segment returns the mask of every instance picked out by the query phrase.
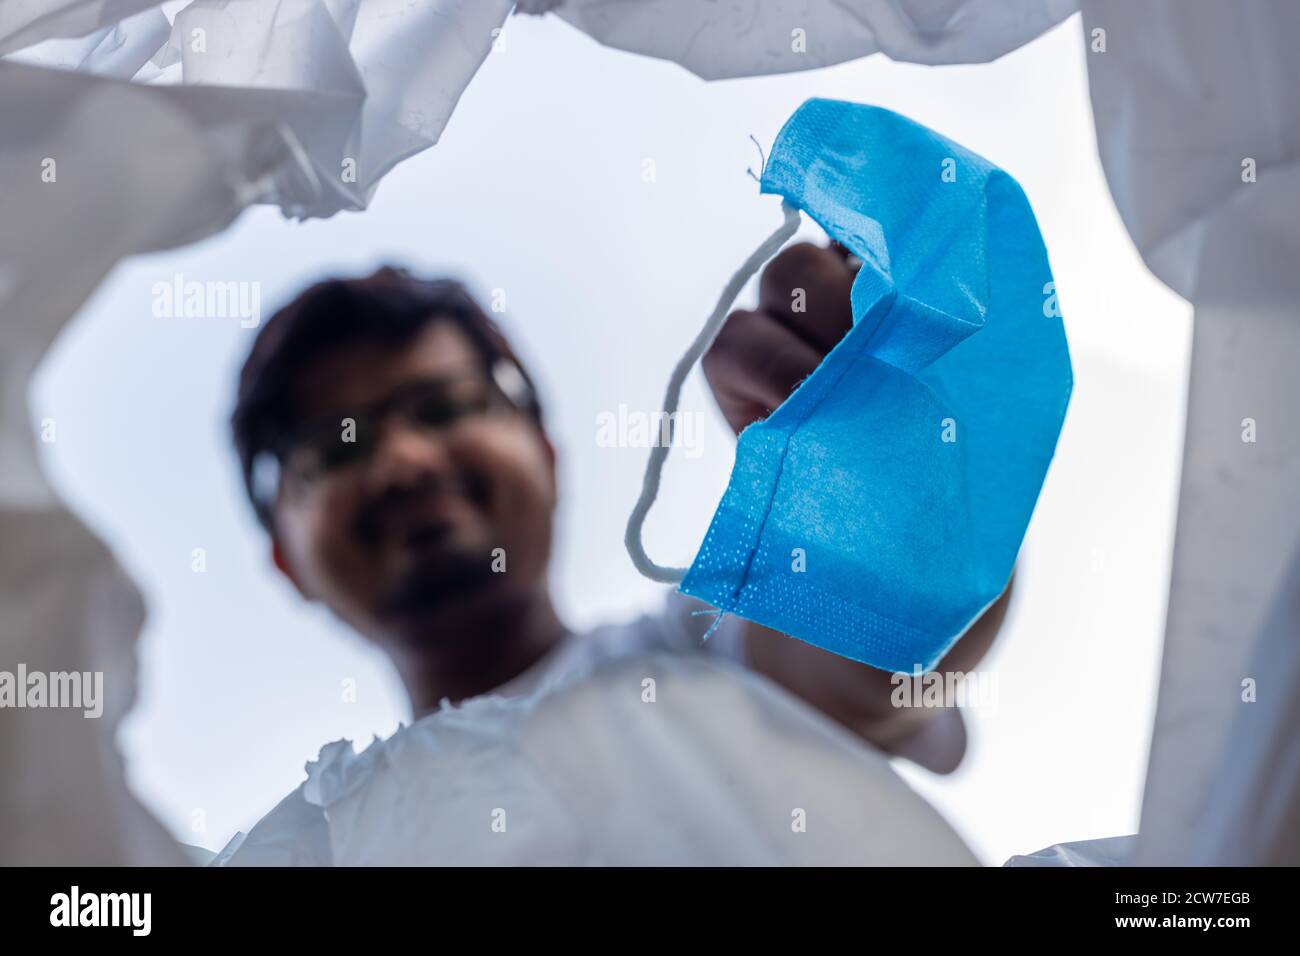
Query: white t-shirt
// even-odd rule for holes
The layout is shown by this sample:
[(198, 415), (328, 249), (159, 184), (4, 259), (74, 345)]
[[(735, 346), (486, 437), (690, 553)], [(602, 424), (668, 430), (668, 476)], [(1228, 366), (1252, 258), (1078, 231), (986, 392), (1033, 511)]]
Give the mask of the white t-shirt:
[[(673, 590), (666, 595), (662, 609), (623, 623), (606, 625), (573, 635), (520, 675), (458, 710), (471, 713), (478, 702), (500, 701), (508, 705), (541, 695), (547, 687), (573, 682), (611, 662), (663, 653), (726, 661), (747, 668), (743, 637), (743, 620), (728, 614), (719, 619), (716, 608)], [(330, 865), (329, 829), (319, 807), (306, 797), (314, 776), (328, 778), (332, 771), (321, 767), (353, 760), (349, 741), (326, 744), (317, 760), (308, 764), (309, 781), (276, 805), (248, 834), (238, 833), (209, 865)], [(457, 709), (445, 704), (434, 716), (445, 721)], [(498, 715), (493, 712), (483, 722), (491, 725)], [(410, 729), (402, 727), (394, 738)], [(417, 719), (413, 727), (428, 721)]]
[(727, 618), (703, 641), (714, 617), (695, 601), (673, 594), (661, 612), (571, 638), (523, 675), (496, 691), (442, 707), (357, 753), (349, 741), (330, 742), (307, 768), (307, 779), (243, 837), (237, 836), (219, 856), (216, 865), (830, 865), (971, 864), (976, 861), (947, 823), (896, 775), (885, 756), (784, 690), (742, 667), (741, 622)]
[(680, 653), (701, 653), (746, 667), (750, 665), (745, 652), (743, 620), (729, 614), (721, 614), (712, 606), (676, 591), (669, 592), (660, 611), (646, 614), (628, 622), (600, 626), (588, 632), (572, 635), (529, 669), (491, 693), (499, 696), (512, 697), (525, 695), (548, 683), (570, 680), (600, 665), (617, 659), (657, 652)]

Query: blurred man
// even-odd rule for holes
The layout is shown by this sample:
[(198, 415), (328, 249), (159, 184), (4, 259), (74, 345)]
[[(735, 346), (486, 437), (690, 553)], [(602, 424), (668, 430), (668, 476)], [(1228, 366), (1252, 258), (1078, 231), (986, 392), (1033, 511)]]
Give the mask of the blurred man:
[[(655, 650), (721, 654), (767, 677), (873, 744), (942, 773), (955, 768), (965, 750), (965, 732), (956, 708), (893, 708), (890, 675), (731, 616), (706, 642), (700, 639), (710, 619), (690, 613), (704, 606), (679, 594), (670, 595), (664, 613), (581, 636), (570, 631), (555, 612), (547, 580), (557, 491), (556, 458), (532, 381), (500, 332), (460, 285), (450, 281), (422, 281), (394, 269), (382, 269), (368, 278), (327, 280), (304, 291), (263, 326), (242, 371), (232, 425), (250, 497), (270, 537), (273, 561), (308, 601), (318, 601), (391, 656), (417, 715), (488, 692), (512, 695), (602, 658)], [(702, 364), (723, 415), (737, 434), (780, 404), (849, 329), (853, 262), (841, 248), (799, 244), (775, 257), (762, 274), (758, 309), (733, 312)], [(943, 662), (943, 670), (969, 672), (986, 651), (1005, 614), (1007, 594), (967, 631)], [(793, 311), (794, 289), (803, 289), (804, 311)]]

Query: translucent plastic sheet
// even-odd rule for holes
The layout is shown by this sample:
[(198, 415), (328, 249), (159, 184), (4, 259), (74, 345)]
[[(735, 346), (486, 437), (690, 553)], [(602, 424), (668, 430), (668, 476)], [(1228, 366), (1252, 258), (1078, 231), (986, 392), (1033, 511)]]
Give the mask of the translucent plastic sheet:
[[(135, 658), (132, 649), (144, 612), (140, 598), (109, 552), (56, 499), (39, 468), (37, 437), (27, 417), (25, 386), (56, 333), (120, 257), (145, 249), (164, 247), (223, 228), (234, 212), (231, 192), (212, 153), (185, 118), (145, 90), (68, 75), (45, 77), (0, 63), (0, 115), (6, 116), (0, 166), (0, 250), (0, 669), (12, 670), (19, 661), (32, 670), (104, 670), (108, 705), (100, 720), (86, 720), (72, 710), (7, 710), (0, 726), (0, 862), (45, 864), (181, 862), (173, 844), (128, 794), (115, 748), (115, 729), (133, 699)], [(44, 188), (37, 173), (44, 157), (61, 157), (66, 172), (59, 189)], [(140, 163), (140, 156), (168, 157), (167, 163)]]
[(813, 69), (881, 52), (895, 60), (928, 64), (988, 62), (1024, 44), (1077, 10), (1077, 0), (787, 0), (721, 0), (704, 3), (694, 0), (569, 0), (553, 5), (556, 14), (606, 45), (677, 62), (706, 80)]
[(1289, 0), (1260, 0), (1223, 4), (1208, 0), (1089, 0), (1083, 4), (1085, 43), (1105, 42), (1105, 51), (1088, 54), (1090, 85), (1100, 153), (1118, 209), (1151, 270), (1196, 306), (1184, 460), (1161, 682), (1136, 862), (1300, 863), (1300, 732), (1293, 700), (1300, 677), (1300, 590), (1300, 434), (1289, 421), (1300, 406), (1300, 270), (1300, 63), (1293, 49), (1300, 32), (1300, 7)]
[[(76, 612), (105, 578), (121, 578), (110, 556), (60, 507), (40, 474), (25, 402), (26, 384), (52, 339), (118, 259), (145, 250), (168, 248), (222, 229), (251, 201), (277, 202), (290, 215), (319, 215), (362, 206), (391, 164), (433, 142), (510, 6), (498, 0), (237, 0), (197, 3), (164, 30), (157, 4), (120, 0), (8, 0), (0, 6), (0, 50), (83, 71), (81, 76), (0, 61), (0, 479), (0, 564), (55, 583), (47, 592), (8, 586), (0, 595), (0, 667), (22, 657), (79, 666), (90, 659), (92, 629)], [(1300, 31), (1300, 8), (1288, 0), (1082, 0), (1097, 140), (1117, 206), (1150, 268), (1197, 306), (1184, 467), (1165, 656), (1138, 859), (1300, 863), (1300, 769), (1294, 713), (1282, 699), (1300, 679), (1291, 642), (1300, 631), (1293, 584), (1300, 555), (1300, 435), (1284, 417), (1300, 405), (1300, 323), (1296, 323), (1300, 252), (1300, 62), (1291, 50)], [(551, 9), (605, 43), (676, 60), (704, 76), (736, 76), (804, 69), (874, 52), (931, 63), (988, 60), (1029, 40), (1067, 14), (1071, 5), (1050, 2), (696, 3), (686, 0), (529, 0), (529, 10)], [(25, 781), (0, 793), (0, 848), (12, 855), (10, 831), (34, 807), (80, 836), (46, 852), (47, 861), (125, 859), (120, 819), (103, 810), (127, 800), (80, 804), (69, 794), (119, 791), (117, 764), (74, 781), (69, 765), (41, 761), (31, 726), (6, 722), (0, 779)], [(234, 58), (214, 74), (194, 58), (197, 28), (208, 45), (229, 42), (232, 22), (267, 40), (264, 55)], [(110, 746), (112, 724), (108, 720), (67, 726), (68, 746)], [(67, 172), (94, 159), (94, 177), (63, 176), (52, 190), (35, 173), (48, 158)], [(1237, 828), (1258, 807), (1269, 808), (1270, 841), (1246, 840)], [(133, 635), (138, 614), (97, 609), (95, 625)], [(188, 71), (238, 88), (183, 85)], [(1258, 681), (1258, 703), (1241, 701), (1247, 679)], [(1242, 442), (1246, 418), (1257, 424), (1258, 441)], [(60, 540), (58, 554), (30, 542)]]
[[(323, 215), (363, 206), (390, 166), (435, 141), (462, 90), (481, 62), (510, 6), (502, 0), (381, 0), (366, 2), (228, 0), (188, 4), (170, 25), (157, 3), (13, 2), (0, 5), (0, 51), (49, 40), (0, 63), (0, 276), (0, 570), (0, 668), (12, 670), (20, 661), (33, 670), (106, 670), (117, 705), (100, 720), (63, 719), (72, 712), (11, 712), (2, 727), (0, 779), (23, 784), (0, 786), (0, 861), (38, 863), (179, 862), (175, 848), (128, 794), (114, 748), (116, 726), (134, 694), (133, 644), (143, 616), (140, 599), (107, 550), (60, 505), (43, 477), (26, 405), (27, 382), (54, 338), (119, 258), (172, 247), (221, 231), (251, 202), (274, 202), (290, 215)], [(52, 754), (104, 754), (103, 760), (49, 759)]]
[(506, 0), (274, 0), (199, 0), (182, 6), (171, 25), (158, 4), (81, 38), (55, 39), (20, 51), (12, 59), (153, 85), (174, 92), (173, 103), (197, 119), (219, 112), (224, 134), (259, 143), (262, 152), (277, 157), (275, 171), (233, 162), (228, 177), (246, 184), (240, 200), (276, 203), (291, 216), (330, 216), (341, 209), (363, 209), (381, 179), (398, 161), (435, 144), (465, 86), (480, 66), (512, 5)]

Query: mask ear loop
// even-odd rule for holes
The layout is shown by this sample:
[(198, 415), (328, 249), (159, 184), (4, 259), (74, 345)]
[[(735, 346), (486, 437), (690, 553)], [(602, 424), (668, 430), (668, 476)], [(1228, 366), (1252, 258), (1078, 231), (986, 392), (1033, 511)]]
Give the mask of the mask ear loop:
[(728, 281), (713, 311), (688, 349), (672, 370), (664, 399), (664, 419), (667, 423), (667, 441), (661, 440), (651, 448), (640, 496), (630, 514), (625, 535), (625, 545), (635, 567), (646, 578), (663, 583), (676, 584), (683, 579), (688, 569), (663, 566), (652, 561), (646, 553), (641, 539), (644, 522), (659, 492), (663, 467), (674, 436), (681, 389), (688, 374), (712, 344), (723, 325), (737, 296), (751, 278), (796, 232), (800, 223), (799, 210), (787, 201), (782, 201), (784, 221), (749, 257)]

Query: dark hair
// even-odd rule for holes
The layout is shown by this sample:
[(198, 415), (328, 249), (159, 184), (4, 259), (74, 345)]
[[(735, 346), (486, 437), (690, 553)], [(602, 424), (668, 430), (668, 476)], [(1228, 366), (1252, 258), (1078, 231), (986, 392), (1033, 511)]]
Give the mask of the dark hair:
[(231, 417), (234, 444), (240, 459), (245, 488), (261, 523), (270, 530), (271, 514), (254, 493), (254, 464), (261, 453), (275, 450), (279, 441), (301, 423), (295, 388), (299, 377), (312, 363), (343, 348), (365, 343), (397, 348), (411, 342), (430, 322), (451, 321), (466, 335), (481, 358), (484, 373), (490, 380), (497, 360), (509, 359), (519, 370), (532, 393), (526, 410), (541, 424), (541, 410), (530, 378), (501, 332), (461, 284), (451, 279), (421, 280), (400, 269), (385, 266), (365, 278), (333, 278), (311, 285), (278, 311), (261, 328), (240, 372), (236, 404)]

